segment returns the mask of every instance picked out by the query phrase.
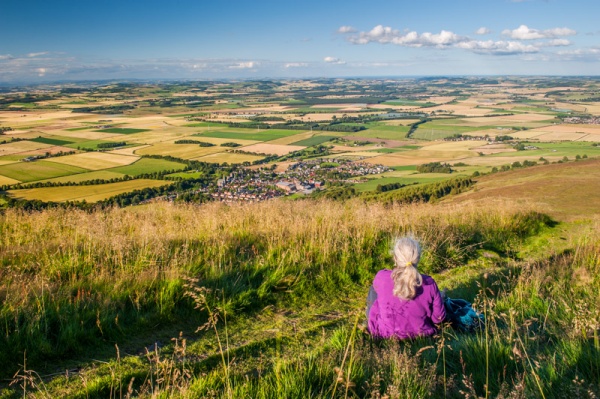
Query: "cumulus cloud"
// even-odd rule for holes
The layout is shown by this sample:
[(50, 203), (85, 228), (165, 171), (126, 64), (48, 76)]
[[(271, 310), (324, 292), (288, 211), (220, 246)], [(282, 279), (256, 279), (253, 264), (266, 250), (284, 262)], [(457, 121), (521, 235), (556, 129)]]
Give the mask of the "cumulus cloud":
[(354, 27), (345, 25), (347, 26), (342, 26), (336, 31), (339, 33), (345, 34), (346, 33), (353, 33), (357, 31)]
[(337, 65), (345, 64), (345, 61), (335, 57), (328, 56), (324, 58), (324, 62), (332, 64), (339, 64)]
[(501, 32), (502, 34), (509, 37), (513, 39), (522, 40), (530, 40), (539, 39), (554, 38), (564, 36), (571, 36), (576, 34), (577, 32), (571, 29), (565, 27), (563, 28), (555, 28), (544, 30), (532, 29), (525, 25), (521, 25), (517, 28), (512, 30), (507, 29)]
[(297, 68), (308, 67), (308, 63), (292, 62), (290, 63), (288, 63), (284, 64), (284, 68)]
[(455, 46), (463, 49), (470, 50), (476, 53), (485, 54), (508, 55), (527, 53), (535, 53), (540, 51), (539, 47), (530, 44), (526, 44), (515, 41), (495, 41), (491, 40), (485, 41), (479, 41), (471, 40), (471, 41), (459, 43)]
[(382, 44), (392, 44), (410, 47), (446, 47), (463, 41), (467, 39), (452, 32), (444, 30), (437, 34), (427, 32), (420, 34), (414, 31), (406, 32), (401, 32), (395, 29), (381, 25), (377, 25), (368, 32), (361, 32), (357, 35), (350, 36), (348, 39), (351, 43), (363, 45), (374, 42)]
[(484, 35), (492, 33), (490, 32), (492, 31), (485, 27), (481, 27), (475, 31), (475, 34), (480, 35)]

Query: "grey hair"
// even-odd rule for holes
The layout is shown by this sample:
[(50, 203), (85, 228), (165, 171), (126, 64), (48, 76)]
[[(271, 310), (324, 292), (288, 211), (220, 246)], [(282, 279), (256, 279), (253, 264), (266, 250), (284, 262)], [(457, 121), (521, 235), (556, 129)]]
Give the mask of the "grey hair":
[(422, 277), (416, 268), (419, 262), (421, 255), (421, 247), (418, 241), (409, 237), (403, 237), (401, 238), (396, 238), (392, 250), (394, 259), (395, 267), (392, 272), (391, 277), (394, 282), (393, 294), (400, 299), (413, 299), (416, 295), (416, 288), (422, 286)]

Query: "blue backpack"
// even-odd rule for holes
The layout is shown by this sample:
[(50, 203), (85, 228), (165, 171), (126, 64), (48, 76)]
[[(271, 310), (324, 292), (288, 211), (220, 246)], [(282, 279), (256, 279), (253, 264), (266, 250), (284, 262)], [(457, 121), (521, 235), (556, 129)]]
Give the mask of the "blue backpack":
[(473, 309), (472, 304), (465, 300), (461, 299), (452, 299), (447, 297), (444, 301), (446, 316), (445, 321), (451, 323), (452, 327), (460, 331), (467, 332), (472, 332), (483, 327), (485, 322), (484, 315), (477, 312)]

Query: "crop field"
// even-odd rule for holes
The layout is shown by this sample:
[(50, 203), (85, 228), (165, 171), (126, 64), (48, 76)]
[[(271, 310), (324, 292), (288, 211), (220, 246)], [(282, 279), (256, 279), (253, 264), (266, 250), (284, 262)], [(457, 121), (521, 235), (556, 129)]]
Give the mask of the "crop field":
[(144, 179), (138, 179), (129, 181), (96, 185), (88, 185), (68, 187), (66, 191), (64, 187), (50, 187), (12, 190), (8, 192), (11, 197), (33, 200), (34, 199), (46, 201), (62, 202), (67, 201), (78, 201), (97, 202), (119, 194), (149, 187), (158, 187), (172, 184), (172, 182)]
[(267, 130), (249, 129), (245, 132), (239, 131), (239, 129), (235, 131), (212, 131), (193, 135), (199, 137), (208, 137), (221, 138), (234, 140), (244, 140), (267, 141), (273, 140), (284, 137), (291, 136), (299, 133), (301, 131), (293, 130), (285, 130), (271, 129)]
[[(67, 182), (78, 183), (86, 181), (90, 181), (99, 179), (102, 180), (119, 179), (124, 177), (124, 174), (115, 172), (108, 170), (99, 170), (97, 171), (87, 172), (44, 180), (40, 180), (41, 183), (52, 182), (64, 183)], [(64, 188), (67, 190), (69, 188)]]
[(30, 141), (57, 146), (61, 146), (74, 143), (74, 141), (72, 140), (67, 140), (55, 138), (45, 137), (38, 137), (36, 138), (30, 139)]
[[(0, 175), (0, 186), (3, 185), (10, 185), (20, 183), (20, 181), (15, 179), (10, 178), (6, 176)], [(0, 162), (0, 166), (2, 165)]]
[(109, 128), (107, 129), (95, 130), (96, 132), (105, 133), (123, 134), (126, 135), (144, 132), (150, 130), (146, 129), (126, 128)]
[(272, 154), (280, 156), (288, 154), (291, 152), (298, 151), (307, 147), (299, 145), (279, 145), (268, 143), (259, 143), (244, 147), (243, 148), (244, 151), (251, 152), (259, 154)]
[(0, 175), (24, 182), (28, 182), (63, 176), (86, 172), (89, 170), (80, 167), (48, 161), (36, 161), (34, 162), (21, 162), (0, 166)]
[(25, 152), (30, 151), (52, 147), (52, 145), (41, 143), (37, 143), (29, 141), (19, 141), (17, 142), (11, 142), (4, 144), (0, 144), (0, 156), (16, 154)]
[[(427, 183), (431, 183), (441, 181), (448, 179), (448, 174), (437, 174), (433, 173), (427, 174), (421, 174), (413, 173), (409, 175), (398, 177), (385, 177), (369, 179), (367, 182), (355, 184), (354, 186), (359, 192), (372, 191), (376, 190), (377, 186), (393, 183), (399, 183), (407, 185)], [(462, 174), (452, 174), (452, 177), (456, 177)]]
[(210, 147), (201, 147), (197, 144), (176, 144), (172, 143), (156, 143), (153, 145), (142, 148), (135, 152), (136, 155), (168, 155), (179, 158), (188, 159), (196, 158), (218, 152), (222, 152), (226, 149), (217, 145)]
[(294, 142), (290, 143), (291, 144), (297, 146), (313, 146), (317, 145), (322, 144), (333, 139), (337, 137), (338, 136), (324, 135), (314, 135), (314, 136)]
[(242, 154), (223, 152), (211, 154), (196, 159), (198, 161), (216, 163), (240, 164), (244, 162), (251, 162), (263, 159), (263, 156), (258, 156), (246, 154)]
[(114, 154), (103, 152), (85, 152), (82, 153), (53, 158), (53, 162), (76, 166), (80, 166), (85, 165), (86, 169), (93, 170), (98, 170), (111, 168), (128, 165), (138, 160), (140, 157)]
[(367, 129), (353, 134), (355, 135), (367, 138), (372, 138), (392, 140), (405, 140), (407, 134), (411, 127), (405, 126), (398, 126), (388, 125), (381, 123), (374, 124), (370, 124), (366, 125)]
[(131, 176), (135, 176), (152, 173), (172, 170), (176, 171), (184, 169), (185, 165), (180, 163), (161, 159), (146, 158), (142, 158), (130, 165), (110, 169), (111, 172), (115, 172)]

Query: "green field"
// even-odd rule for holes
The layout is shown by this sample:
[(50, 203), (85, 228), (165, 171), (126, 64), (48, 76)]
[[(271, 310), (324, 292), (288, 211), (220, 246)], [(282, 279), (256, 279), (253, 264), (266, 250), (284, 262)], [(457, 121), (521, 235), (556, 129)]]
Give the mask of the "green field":
[(46, 179), (63, 176), (87, 172), (88, 170), (79, 167), (56, 163), (48, 161), (40, 160), (41, 161), (27, 162), (22, 162), (0, 166), (0, 174), (23, 182), (28, 182)]
[(457, 177), (459, 174), (418, 174), (405, 177), (384, 177), (371, 179), (367, 182), (354, 184), (354, 186), (359, 192), (372, 191), (376, 189), (378, 185), (381, 185), (393, 183), (400, 183), (408, 185), (413, 184), (430, 183), (442, 181), (453, 177)]
[(120, 173), (125, 175), (134, 176), (151, 173), (173, 170), (181, 170), (185, 168), (185, 165), (180, 163), (161, 159), (145, 158), (141, 158), (133, 164), (126, 166), (108, 169), (108, 171), (113, 172)]
[(394, 100), (386, 101), (380, 104), (386, 105), (399, 106), (414, 106), (423, 107), (432, 106), (436, 105), (436, 103), (430, 102), (411, 100), (398, 99)]
[(107, 133), (126, 134), (124, 135), (131, 134), (140, 133), (148, 131), (150, 131), (149, 129), (145, 129), (125, 128), (110, 128), (106, 129), (94, 130), (96, 132)]
[(75, 141), (68, 140), (70, 141), (58, 139), (46, 137), (39, 137), (37, 138), (32, 139), (28, 140), (31, 141), (39, 143), (48, 144), (58, 146), (64, 146), (70, 144), (71, 144)]
[(204, 174), (203, 172), (194, 171), (190, 171), (188, 172), (180, 172), (167, 175), (166, 177), (178, 178), (189, 179), (196, 179), (201, 177), (205, 175)]
[(386, 125), (382, 123), (370, 123), (366, 125), (367, 130), (360, 131), (355, 133), (348, 133), (349, 136), (357, 137), (374, 138), (392, 140), (397, 140), (401, 141), (406, 139), (406, 135), (411, 128), (408, 126), (400, 126)]
[(79, 131), (88, 130), (92, 128), (93, 127), (79, 127), (75, 128), (70, 128), (64, 129), (67, 131)]
[(321, 136), (316, 136), (306, 139), (291, 143), (289, 145), (307, 146), (307, 147), (321, 144), (331, 140), (337, 138), (337, 136), (332, 136), (325, 135)]
[(258, 131), (257, 129), (247, 129), (247, 132), (239, 131), (213, 131), (202, 133), (192, 135), (192, 136), (203, 137), (209, 137), (230, 139), (234, 140), (239, 139), (247, 140), (268, 141), (295, 135), (304, 131), (300, 130), (293, 130), (271, 129)]
[(158, 187), (171, 184), (173, 183), (159, 180), (139, 179), (122, 182), (94, 185), (37, 188), (14, 190), (8, 192), (11, 197), (32, 200), (37, 199), (37, 200), (58, 202), (71, 201), (80, 201), (95, 202), (106, 199), (119, 194), (150, 187)]

